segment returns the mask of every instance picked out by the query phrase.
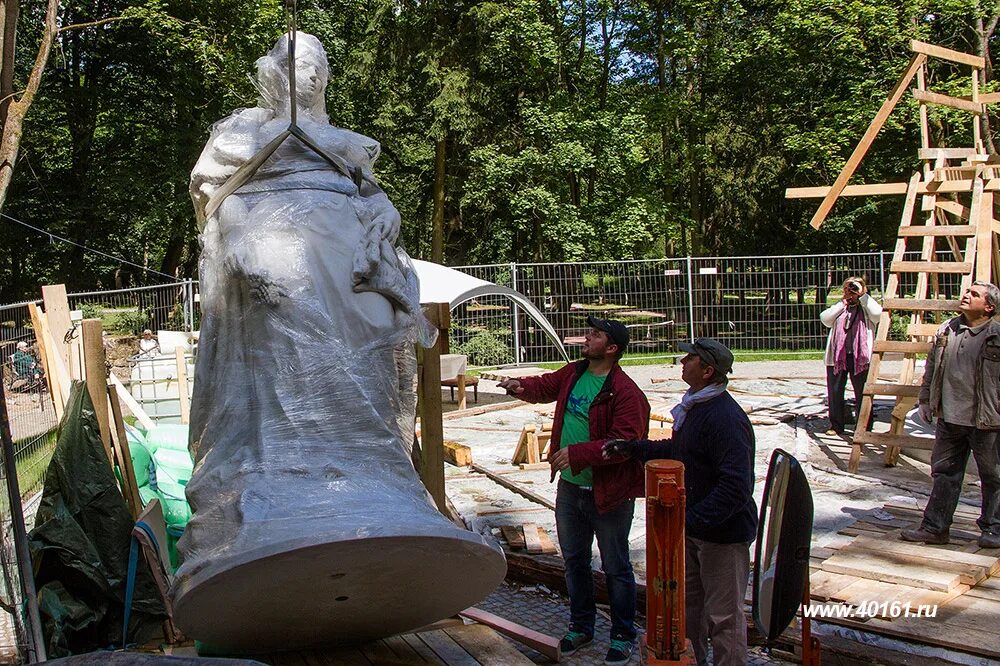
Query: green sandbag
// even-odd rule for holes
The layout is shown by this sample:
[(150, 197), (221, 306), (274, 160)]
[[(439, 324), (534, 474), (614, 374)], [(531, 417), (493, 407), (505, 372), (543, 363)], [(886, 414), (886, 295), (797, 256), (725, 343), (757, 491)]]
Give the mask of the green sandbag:
[(163, 482), (186, 484), (192, 475), (193, 467), (193, 462), (187, 450), (180, 451), (160, 448), (151, 456), (155, 464), (157, 485)]
[(165, 522), (169, 525), (177, 525), (182, 526), (186, 525), (191, 516), (191, 511), (185, 497), (185, 490), (184, 485), (167, 481), (162, 481), (157, 484), (158, 494), (161, 500)]
[(144, 507), (153, 499), (157, 499), (160, 497), (156, 490), (148, 485), (139, 486), (138, 490), (143, 507)]
[(137, 431), (127, 430), (127, 439), (129, 447), (129, 451), (132, 462), (137, 484), (140, 487), (149, 483), (149, 467), (152, 453), (147, 447), (146, 440), (139, 435)]
[(163, 448), (188, 451), (188, 426), (181, 424), (159, 424), (147, 433), (146, 440), (155, 446), (156, 451)]

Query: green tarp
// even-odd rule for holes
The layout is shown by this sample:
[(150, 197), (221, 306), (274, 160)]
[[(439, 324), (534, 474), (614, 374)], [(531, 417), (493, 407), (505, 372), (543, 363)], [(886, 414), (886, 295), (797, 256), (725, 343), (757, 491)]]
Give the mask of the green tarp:
[[(125, 584), (133, 519), (121, 494), (101, 441), (93, 406), (84, 384), (75, 381), (60, 428), (57, 445), (46, 474), (43, 496), (29, 538), (47, 653), (50, 658), (76, 654), (113, 646), (121, 647)], [(165, 609), (149, 570), (140, 553), (129, 633), (129, 643), (149, 640), (165, 618)]]

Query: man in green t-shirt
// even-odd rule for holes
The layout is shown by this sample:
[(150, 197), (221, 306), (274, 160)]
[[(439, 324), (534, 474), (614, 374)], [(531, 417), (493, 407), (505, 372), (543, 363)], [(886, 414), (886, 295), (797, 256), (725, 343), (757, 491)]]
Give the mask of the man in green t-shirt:
[(596, 617), (593, 577), (591, 567), (593, 543), (596, 537), (607, 584), (612, 623), (611, 640), (605, 661), (607, 665), (626, 664), (631, 658), (635, 642), (636, 584), (630, 561), (628, 537), (634, 512), (635, 498), (643, 495), (644, 482), (642, 466), (632, 459), (609, 461), (600, 453), (605, 441), (621, 437), (618, 433), (648, 433), (649, 404), (642, 392), (618, 365), (629, 341), (628, 331), (620, 321), (591, 318), (582, 351), (584, 359), (549, 374), (503, 381), (498, 385), (525, 402), (556, 402), (549, 460), (553, 475), (559, 474), (556, 507), (557, 530), (571, 606), (570, 626), (560, 644), (564, 656), (592, 641)]

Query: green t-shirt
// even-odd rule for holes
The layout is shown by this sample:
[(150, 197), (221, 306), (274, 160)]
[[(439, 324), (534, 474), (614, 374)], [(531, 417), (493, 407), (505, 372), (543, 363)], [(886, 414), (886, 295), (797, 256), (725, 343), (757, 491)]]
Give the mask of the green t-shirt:
[[(589, 419), (589, 409), (592, 402), (604, 384), (606, 376), (596, 376), (587, 370), (577, 382), (573, 388), (569, 397), (563, 419), (560, 446), (565, 447), (590, 440)], [(587, 467), (578, 474), (574, 475), (569, 467), (561, 472), (561, 477), (571, 483), (592, 488), (593, 482), (592, 468)]]

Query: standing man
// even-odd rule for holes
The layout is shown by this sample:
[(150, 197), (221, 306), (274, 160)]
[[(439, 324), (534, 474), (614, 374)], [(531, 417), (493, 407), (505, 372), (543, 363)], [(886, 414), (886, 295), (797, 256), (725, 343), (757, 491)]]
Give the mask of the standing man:
[(1000, 547), (1000, 463), (997, 446), (997, 432), (1000, 427), (1000, 325), (993, 318), (1000, 300), (1000, 289), (991, 283), (976, 281), (964, 292), (959, 305), (960, 314), (939, 328), (933, 349), (928, 355), (919, 397), (919, 413), (928, 424), (937, 418), (934, 446), (931, 459), (932, 491), (919, 527), (901, 530), (901, 540), (944, 545), (949, 543), (949, 530), (959, 498), (970, 451), (975, 458), (981, 480), (982, 504), (981, 515), (977, 522), (982, 532), (978, 542), (982, 548)]
[(686, 628), (699, 666), (708, 664), (708, 642), (711, 638), (714, 666), (744, 666), (747, 662), (747, 625), (743, 609), (749, 574), (750, 555), (749, 546), (756, 536), (758, 515), (753, 497), (755, 442), (753, 430), (746, 414), (727, 391), (728, 377), (734, 358), (730, 350), (716, 340), (701, 337), (692, 344), (682, 343), (678, 347), (687, 354), (682, 360), (682, 379), (690, 387), (672, 413), (674, 419), (672, 438), (665, 441), (611, 441), (605, 445), (605, 454), (609, 460), (620, 460), (624, 457), (645, 461), (660, 458), (676, 459), (684, 463), (686, 499)]
[(546, 375), (505, 380), (498, 385), (510, 394), (533, 404), (557, 401), (549, 454), (553, 480), (559, 474), (556, 509), (558, 539), (565, 564), (565, 573), (571, 608), (571, 623), (559, 646), (565, 656), (592, 641), (597, 617), (591, 566), (593, 542), (596, 536), (609, 596), (612, 625), (610, 646), (604, 664), (612, 665), (628, 663), (635, 645), (636, 584), (630, 560), (628, 537), (633, 517), (635, 498), (644, 495), (644, 472), (638, 461), (628, 459), (606, 460), (601, 451), (607, 439), (635, 439), (647, 437), (650, 407), (642, 391), (618, 364), (629, 342), (629, 332), (621, 322), (588, 317), (589, 331), (585, 337), (582, 360)]

